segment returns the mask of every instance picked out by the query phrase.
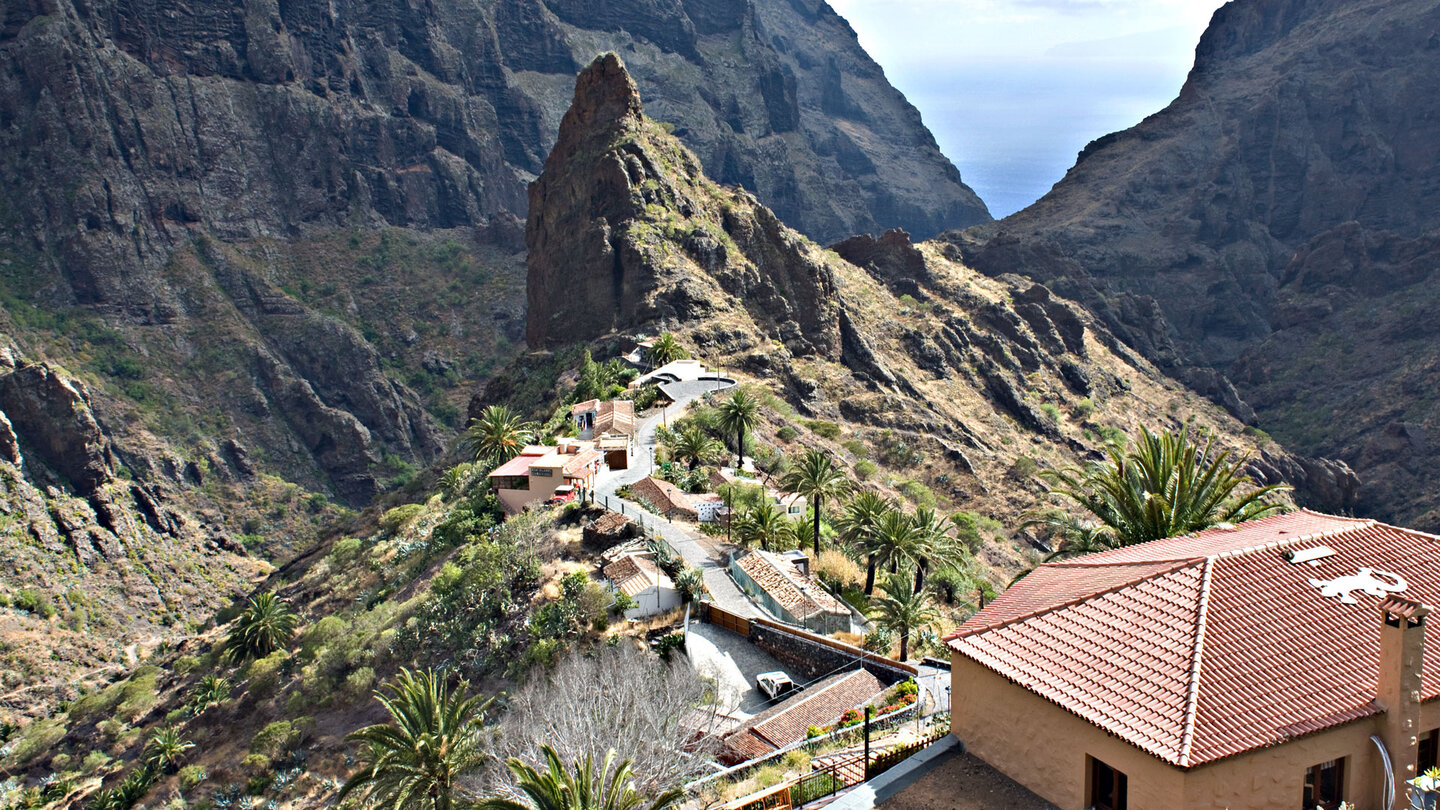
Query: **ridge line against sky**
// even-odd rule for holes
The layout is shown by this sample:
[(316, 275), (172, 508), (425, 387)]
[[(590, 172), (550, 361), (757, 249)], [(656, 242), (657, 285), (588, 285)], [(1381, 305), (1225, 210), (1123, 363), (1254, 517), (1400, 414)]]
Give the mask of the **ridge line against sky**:
[(1195, 46), (1221, 0), (830, 0), (831, 6), (851, 23), (863, 46), (884, 69), (888, 78), (919, 110), (944, 153), (957, 164), (966, 183), (980, 195), (997, 219), (1014, 212), (1041, 197), (1073, 164), (1079, 151), (1092, 139), (1132, 126), (1174, 100), (1192, 64)]

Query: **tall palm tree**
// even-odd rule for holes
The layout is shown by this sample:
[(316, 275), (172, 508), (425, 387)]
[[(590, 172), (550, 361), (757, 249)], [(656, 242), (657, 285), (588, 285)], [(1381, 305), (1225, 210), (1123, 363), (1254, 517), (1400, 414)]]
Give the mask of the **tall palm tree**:
[(915, 530), (914, 555), (916, 570), (914, 589), (918, 591), (924, 588), (925, 576), (930, 565), (934, 565), (938, 568), (947, 565), (963, 563), (964, 558), (957, 540), (948, 534), (950, 522), (928, 507), (921, 507), (911, 518)]
[(375, 695), (391, 717), (391, 722), (372, 725), (349, 734), (349, 739), (361, 742), (360, 757), (365, 766), (347, 780), (338, 794), (341, 800), (358, 789), (364, 796), (366, 806), (386, 807), (395, 810), (448, 810), (470, 804), (456, 794), (458, 777), (482, 764), (487, 751), (483, 730), (483, 716), (493, 700), (479, 695), (466, 697), (469, 682), (461, 679), (453, 690), (447, 685), (448, 673), (431, 669), (414, 673), (403, 669), (393, 684), (385, 685), (390, 695)]
[(743, 451), (745, 438), (758, 422), (759, 416), (759, 404), (756, 398), (750, 394), (743, 388), (739, 388), (727, 399), (718, 406), (719, 416), (718, 425), (722, 431), (733, 434), (736, 440), (737, 468), (743, 467)]
[(699, 426), (689, 424), (676, 433), (672, 433), (668, 445), (670, 451), (675, 460), (688, 462), (688, 468), (693, 471), (701, 464), (713, 459), (724, 452), (723, 446), (704, 432)]
[(178, 765), (186, 751), (194, 748), (194, 743), (182, 738), (178, 729), (173, 726), (167, 726), (158, 731), (146, 742), (142, 754), (142, 759), (146, 767), (157, 773), (163, 773)]
[(897, 507), (882, 514), (872, 539), (872, 548), (879, 564), (887, 568), (891, 575), (898, 573), (901, 562), (909, 563), (915, 560), (918, 541), (918, 537), (913, 520)]
[(787, 522), (785, 515), (780, 508), (769, 500), (765, 500), (758, 505), (744, 512), (738, 517), (734, 527), (734, 535), (746, 548), (753, 544), (758, 544), (762, 550), (768, 550), (781, 539)]
[(495, 464), (508, 460), (517, 454), (535, 438), (535, 424), (523, 420), (507, 406), (493, 405), (487, 407), (478, 418), (472, 419), (463, 435), (462, 443), (471, 453), (474, 461)]
[(1143, 427), (1141, 438), (1133, 447), (1110, 443), (1106, 449), (1108, 460), (1079, 468), (1041, 471), (1038, 475), (1050, 485), (1048, 494), (1074, 503), (1095, 517), (1117, 547), (1191, 533), (1224, 523), (1237, 523), (1282, 512), (1285, 505), (1268, 500), (1270, 496), (1290, 489), (1285, 483), (1242, 489), (1255, 483), (1241, 471), (1248, 456), (1231, 461), (1229, 450), (1216, 453), (1212, 436), (1202, 447), (1190, 441), (1186, 431), (1153, 433)]
[(646, 355), (652, 367), (658, 368), (676, 360), (686, 358), (689, 354), (679, 343), (672, 333), (666, 332), (657, 337)]
[(515, 776), (520, 789), (530, 801), (530, 806), (508, 799), (492, 798), (478, 803), (477, 810), (549, 810), (636, 810), (644, 806), (650, 810), (664, 810), (678, 806), (685, 796), (683, 790), (673, 789), (664, 792), (648, 804), (635, 788), (629, 759), (612, 768), (616, 754), (612, 748), (597, 773), (591, 756), (575, 763), (572, 770), (567, 771), (556, 751), (548, 745), (541, 748), (545, 761), (545, 770), (538, 770), (515, 757), (510, 758), (508, 766)]
[(830, 453), (818, 448), (811, 448), (806, 451), (797, 464), (790, 469), (781, 480), (781, 488), (804, 495), (811, 503), (813, 511), (813, 551), (817, 559), (820, 552), (821, 505), (825, 498), (840, 498), (849, 490), (850, 484), (843, 471)]
[(940, 612), (931, 602), (929, 591), (923, 589), (917, 590), (912, 587), (909, 577), (902, 574), (890, 574), (883, 583), (884, 595), (872, 599), (870, 615), (881, 627), (900, 636), (900, 661), (908, 658), (910, 635), (914, 632), (932, 626), (940, 617)]
[(228, 655), (237, 663), (253, 657), (258, 658), (266, 656), (290, 642), (294, 635), (299, 619), (275, 593), (266, 591), (249, 598), (246, 606), (240, 613), (227, 637)]
[(867, 490), (859, 493), (848, 502), (835, 524), (840, 540), (856, 555), (863, 556), (866, 562), (867, 572), (864, 592), (868, 595), (873, 592), (877, 566), (877, 545), (875, 541), (881, 519), (887, 513), (896, 509), (895, 504), (873, 491)]

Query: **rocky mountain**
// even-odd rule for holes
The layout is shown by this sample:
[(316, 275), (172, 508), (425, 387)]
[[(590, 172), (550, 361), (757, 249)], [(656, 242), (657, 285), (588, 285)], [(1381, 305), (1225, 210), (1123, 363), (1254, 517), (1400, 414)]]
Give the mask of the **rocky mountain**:
[(1002, 222), (950, 237), (968, 263), (992, 275), (1021, 272), (1085, 303), (1113, 332), (1153, 361), (1301, 454), (1339, 457), (1354, 467), (1363, 482), (1358, 512), (1431, 530), (1440, 529), (1440, 495), (1433, 472), (1440, 445), (1430, 439), (1440, 413), (1439, 359), (1426, 324), (1440, 305), (1434, 274), (1440, 258), (1440, 141), (1431, 134), (1440, 106), (1433, 89), (1440, 80), (1440, 7), (1426, 1), (1236, 0), (1217, 11), (1197, 50), (1194, 68), (1176, 101), (1132, 129), (1090, 143), (1064, 179), (1038, 203)]
[[(954, 246), (944, 242), (913, 244), (904, 232), (854, 237), (825, 250), (784, 225), (749, 193), (708, 181), (695, 157), (644, 114), (635, 85), (616, 56), (606, 54), (581, 74), (556, 148), (530, 192), (527, 335), (533, 347), (557, 349), (590, 342), (600, 358), (629, 337), (671, 330), (703, 360), (767, 382), (800, 413), (862, 436), (903, 436), (930, 449), (929, 460), (895, 476), (937, 490), (950, 505), (1010, 517), (1035, 505), (1033, 470), (1089, 457), (1107, 436), (1146, 426), (1191, 424), (1217, 432), (1234, 448), (1256, 448), (1238, 421), (1162, 374), (1078, 306), (1019, 276), (984, 277), (960, 263)], [(1354, 477), (1344, 465), (1296, 458), (1271, 444), (1257, 452), (1254, 472), (1264, 480), (1289, 479), (1306, 503), (1342, 509), (1354, 504)], [(546, 353), (527, 360), (471, 402), (471, 411), (508, 397), (521, 407), (535, 408), (535, 386), (553, 355)], [(837, 455), (857, 462), (856, 450), (835, 446)]]

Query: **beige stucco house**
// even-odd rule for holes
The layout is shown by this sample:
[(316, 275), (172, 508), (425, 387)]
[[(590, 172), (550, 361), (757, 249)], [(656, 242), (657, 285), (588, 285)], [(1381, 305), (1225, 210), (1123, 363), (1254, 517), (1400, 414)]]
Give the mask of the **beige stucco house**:
[(506, 512), (512, 515), (521, 511), (530, 503), (541, 502), (564, 493), (573, 493), (574, 498), (583, 498), (593, 490), (598, 472), (604, 462), (603, 452), (592, 442), (561, 439), (556, 446), (534, 445), (525, 447), (520, 453), (491, 472), (488, 477), (492, 487)]
[(1378, 523), (1304, 511), (1043, 565), (945, 638), (952, 649), (952, 729), (969, 751), (1062, 810), (1315, 809), (1349, 801), (1359, 810), (1408, 808), (1404, 782), (1436, 762), (1440, 700), (1440, 640), (1426, 640), (1426, 615), (1440, 592), (1440, 538)]

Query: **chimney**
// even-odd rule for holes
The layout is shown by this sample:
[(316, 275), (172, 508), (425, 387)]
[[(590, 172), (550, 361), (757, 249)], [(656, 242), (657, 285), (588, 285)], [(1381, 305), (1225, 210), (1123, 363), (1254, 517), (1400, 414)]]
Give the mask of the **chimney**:
[(1403, 795), (1403, 782), (1415, 778), (1418, 753), (1418, 738), (1421, 699), (1420, 695), (1424, 649), (1425, 619), (1431, 607), (1391, 594), (1379, 603), (1382, 619), (1377, 699), (1386, 712), (1382, 737), (1391, 759), (1397, 792)]

